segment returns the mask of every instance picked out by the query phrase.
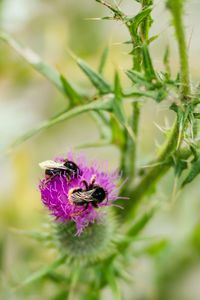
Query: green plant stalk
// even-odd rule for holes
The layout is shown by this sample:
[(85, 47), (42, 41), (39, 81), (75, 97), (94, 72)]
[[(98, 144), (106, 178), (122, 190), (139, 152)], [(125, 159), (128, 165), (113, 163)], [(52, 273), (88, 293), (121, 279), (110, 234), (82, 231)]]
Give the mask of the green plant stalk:
[[(137, 205), (143, 198), (155, 185), (158, 180), (163, 177), (165, 173), (169, 170), (171, 164), (164, 164), (163, 162), (167, 161), (170, 157), (176, 150), (178, 139), (182, 142), (183, 136), (183, 132), (181, 138), (179, 138), (179, 126), (177, 118), (167, 140), (163, 146), (157, 159), (154, 163), (155, 166), (149, 169), (149, 170), (144, 176), (141, 180), (130, 192), (131, 198), (132, 198), (131, 205), (132, 207), (129, 213), (130, 216), (134, 215), (136, 203)], [(181, 100), (185, 102), (187, 101), (190, 93), (189, 70), (188, 57), (187, 53), (187, 49), (185, 41), (185, 36), (183, 23), (182, 16), (183, 9), (181, 0), (176, 1), (168, 0), (168, 6), (172, 14), (174, 21), (174, 25), (177, 38), (180, 58), (181, 87), (180, 92)], [(178, 144), (181, 145), (181, 142)]]
[(128, 136), (127, 131), (124, 130), (123, 133), (123, 142), (120, 146), (120, 154), (121, 152), (120, 159), (120, 170), (122, 171), (122, 175), (125, 179), (127, 171), (129, 167), (127, 165), (127, 157), (128, 141)]
[[(133, 131), (134, 137), (134, 141), (127, 135), (124, 130), (124, 139), (128, 140), (122, 144), (120, 149), (121, 151), (121, 168), (128, 177), (131, 182), (135, 175), (136, 163), (137, 155), (138, 133), (140, 114), (140, 105), (138, 102), (134, 102), (132, 106), (132, 115), (130, 119), (131, 127)], [(128, 30), (131, 37), (132, 42), (133, 46), (132, 58), (133, 64), (133, 69), (140, 72), (142, 65), (142, 54), (141, 50), (142, 34), (148, 39), (148, 33), (150, 25), (149, 19), (148, 17), (139, 33), (134, 35), (131, 31), (130, 25), (127, 18), (122, 11), (120, 11), (118, 7), (114, 7), (108, 3), (102, 0), (96, 0), (96, 2), (100, 3), (105, 6), (114, 13), (114, 18), (120, 20), (124, 23)], [(141, 4), (143, 10), (146, 6), (150, 6), (153, 2), (152, 0), (143, 0)]]
[[(130, 140), (130, 138), (129, 137), (127, 145), (128, 147), (126, 155), (127, 155), (129, 169), (128, 170), (128, 175), (131, 180), (134, 179), (136, 170), (137, 150), (138, 138), (138, 134), (140, 115), (140, 105), (138, 101), (132, 104), (132, 114), (131, 121), (130, 119), (132, 129), (134, 134), (134, 141)], [(133, 55), (133, 69), (137, 71), (141, 71), (142, 56), (140, 47), (137, 45), (135, 46), (133, 41), (133, 48), (138, 47)], [(133, 36), (132, 39), (133, 40)]]
[[(127, 145), (128, 146), (126, 154), (127, 156), (128, 163), (127, 165), (129, 166), (128, 171), (128, 175), (131, 181), (134, 179), (136, 171), (137, 152), (138, 140), (139, 127), (140, 113), (140, 103), (137, 101), (132, 104), (132, 111), (131, 124), (133, 131), (135, 140), (133, 141), (129, 139)], [(134, 36), (128, 26), (127, 27), (131, 36), (131, 38), (133, 45), (133, 70), (140, 72), (143, 67), (144, 69), (143, 63), (142, 65), (143, 60), (142, 56), (141, 45), (142, 42), (146, 42), (148, 39), (148, 35), (151, 24), (151, 17), (149, 16), (142, 22), (141, 23), (138, 30), (138, 36)], [(140, 3), (142, 4), (142, 9), (153, 4), (153, 0), (144, 0)]]
[[(158, 157), (155, 161), (151, 163), (153, 167), (150, 167), (146, 174), (143, 177), (134, 188), (130, 189), (129, 193), (128, 191), (128, 195), (131, 199), (131, 203), (126, 206), (129, 211), (130, 218), (135, 212), (135, 208), (143, 198), (145, 195), (149, 193), (151, 189), (153, 189), (157, 181), (163, 176), (164, 176), (171, 166), (171, 160), (169, 160), (170, 155), (175, 151), (178, 133), (178, 127), (177, 122), (176, 122), (171, 132), (171, 134), (169, 138), (164, 146)], [(129, 206), (130, 204), (131, 208)]]
[(180, 91), (181, 96), (181, 100), (184, 102), (190, 99), (189, 97), (191, 92), (190, 87), (190, 76), (188, 59), (187, 46), (185, 36), (183, 18), (183, 4), (184, 0), (168, 0), (167, 2), (167, 6), (171, 12), (175, 29), (176, 36), (177, 38), (179, 51), (180, 65), (181, 87), (180, 85), (181, 93)]
[[(124, 142), (121, 146), (120, 151), (121, 149), (121, 160), (120, 167), (123, 172), (127, 176), (131, 179), (134, 177), (135, 173), (136, 160), (137, 146), (138, 128), (139, 123), (140, 109), (139, 104), (138, 102), (134, 102), (132, 106), (132, 110), (133, 110), (131, 119), (130, 121), (134, 136), (135, 140), (134, 142), (127, 134), (125, 130), (124, 133)], [(126, 26), (130, 34), (133, 45), (133, 54), (132, 58), (133, 62), (133, 69), (140, 71), (141, 67), (142, 59), (142, 55), (140, 47), (140, 38), (138, 37), (134, 37), (131, 33), (131, 31), (127, 22), (126, 16), (117, 8), (112, 7), (111, 5), (106, 2), (102, 0), (95, 0), (99, 3), (100, 3), (105, 6), (109, 9), (114, 13), (114, 18), (117, 18), (121, 20)]]
[[(141, 37), (143, 41), (148, 41), (149, 30), (151, 26), (152, 20), (151, 16), (150, 16), (144, 20), (141, 25)], [(143, 8), (153, 5), (153, 0), (142, 0), (142, 6)]]
[(137, 101), (132, 104), (132, 110), (131, 125), (134, 135), (134, 141), (129, 138), (128, 139), (126, 155), (127, 155), (127, 159), (128, 171), (129, 169), (128, 175), (131, 180), (134, 179), (136, 171), (137, 150), (138, 140), (139, 123), (140, 117), (140, 103)]
[[(128, 196), (132, 199), (132, 203), (128, 205), (127, 210), (129, 211), (128, 213), (128, 217), (132, 218), (135, 213), (135, 210), (137, 206), (140, 202), (144, 196), (152, 190), (153, 192), (153, 189), (157, 181), (165, 175), (173, 165), (173, 161), (169, 156), (164, 159), (163, 159), (159, 161), (155, 162), (155, 166), (149, 169), (149, 170), (139, 183), (132, 189), (128, 192)], [(189, 147), (184, 147), (176, 153), (176, 157), (182, 159), (187, 160), (191, 155), (192, 157), (192, 153)], [(198, 140), (197, 143), (197, 147), (200, 147), (200, 140)], [(129, 205), (131, 205), (131, 210), (129, 206)], [(161, 154), (164, 155), (164, 152)], [(161, 155), (160, 158), (162, 157)]]
[[(132, 104), (132, 115), (130, 119), (131, 126), (134, 134), (134, 141), (129, 139), (128, 137), (127, 148), (124, 154), (125, 155), (127, 156), (127, 162), (128, 160), (127, 167), (127, 172), (129, 177), (129, 181), (133, 179), (134, 179), (135, 175), (136, 165), (137, 155), (138, 133), (140, 114), (140, 107), (138, 101), (137, 101)], [(133, 69), (139, 71), (141, 70), (142, 56), (140, 47), (138, 42), (135, 41), (135, 37), (133, 37), (130, 30), (129, 31), (131, 37), (133, 45)]]

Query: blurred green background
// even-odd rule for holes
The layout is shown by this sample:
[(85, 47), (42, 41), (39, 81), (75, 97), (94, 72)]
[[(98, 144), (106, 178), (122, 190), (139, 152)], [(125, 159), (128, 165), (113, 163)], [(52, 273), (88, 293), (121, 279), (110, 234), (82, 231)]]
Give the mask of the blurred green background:
[[(50, 282), (41, 287), (40, 283), (15, 291), (10, 287), (44, 264), (50, 261), (54, 254), (36, 242), (12, 232), (12, 228), (27, 229), (39, 229), (44, 225), (46, 212), (42, 208), (37, 187), (41, 172), (38, 166), (39, 162), (67, 152), (71, 149), (75, 149), (84, 143), (97, 141), (99, 137), (98, 130), (93, 120), (87, 113), (45, 131), (21, 145), (9, 155), (1, 157), (0, 182), (0, 299), (44, 299), (56, 299), (56, 287)], [(109, 45), (109, 55), (105, 73), (108, 80), (112, 80), (115, 68), (119, 69), (125, 85), (130, 86), (123, 72), (130, 66), (129, 46), (123, 44), (129, 37), (121, 23), (89, 19), (110, 14), (93, 0), (36, 0), (32, 1), (22, 0), (0, 0), (0, 25), (3, 30), (9, 33), (19, 41), (31, 48), (47, 62), (61, 72), (71, 81), (87, 90), (92, 88), (68, 53), (69, 49), (90, 63), (94, 68), (98, 66), (100, 55), (105, 47)], [(162, 299), (173, 300), (200, 300), (200, 237), (199, 233), (200, 215), (199, 177), (180, 194), (176, 202), (172, 204), (173, 171), (162, 180), (152, 201), (160, 201), (162, 207), (143, 234), (146, 237), (169, 239), (170, 246), (160, 255), (155, 256), (142, 255), (134, 257), (130, 272), (133, 278), (133, 284), (122, 284), (126, 300)], [(67, 100), (54, 87), (5, 44), (0, 43), (0, 148), (3, 153), (18, 136), (67, 107)], [(140, 138), (138, 166), (143, 165), (152, 158), (156, 151), (156, 143), (163, 142), (163, 136), (155, 124), (164, 125), (167, 121), (171, 123), (174, 114), (167, 111), (169, 103), (156, 104), (151, 100), (143, 105), (140, 127)], [(171, 66), (174, 73), (177, 71), (178, 65), (177, 49), (169, 15), (164, 6), (164, 1), (156, 1), (153, 13), (154, 20), (152, 35), (159, 34), (159, 38), (150, 46), (155, 65), (159, 70), (163, 68), (162, 61), (166, 45), (169, 45), (171, 54)], [(196, 84), (199, 79), (200, 59), (200, 1), (192, 0), (187, 3), (185, 14), (186, 28), (192, 78)], [(82, 149), (91, 159), (108, 160), (112, 170), (118, 167), (119, 157), (118, 151), (113, 145), (100, 148)], [(138, 11), (137, 1), (125, 0), (120, 4), (128, 14), (133, 15)], [(109, 291), (105, 291), (104, 299), (110, 299)]]

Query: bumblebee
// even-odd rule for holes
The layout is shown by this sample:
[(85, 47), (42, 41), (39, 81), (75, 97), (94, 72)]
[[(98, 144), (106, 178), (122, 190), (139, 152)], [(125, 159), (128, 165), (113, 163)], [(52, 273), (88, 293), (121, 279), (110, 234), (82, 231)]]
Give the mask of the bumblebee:
[(105, 200), (107, 196), (107, 192), (100, 186), (95, 184), (96, 179), (95, 176), (92, 179), (90, 184), (88, 186), (88, 184), (85, 180), (81, 182), (84, 184), (85, 188), (79, 188), (71, 189), (69, 192), (69, 201), (73, 204), (77, 206), (84, 206), (84, 210), (86, 210), (88, 207), (90, 203), (93, 207), (98, 208), (98, 204), (99, 204)]
[(45, 176), (47, 180), (51, 180), (54, 177), (58, 175), (62, 175), (66, 176), (69, 181), (72, 178), (77, 178), (80, 174), (80, 170), (78, 166), (72, 161), (66, 160), (63, 162), (57, 162), (50, 160), (49, 160), (39, 163), (39, 165), (40, 167), (45, 170)]

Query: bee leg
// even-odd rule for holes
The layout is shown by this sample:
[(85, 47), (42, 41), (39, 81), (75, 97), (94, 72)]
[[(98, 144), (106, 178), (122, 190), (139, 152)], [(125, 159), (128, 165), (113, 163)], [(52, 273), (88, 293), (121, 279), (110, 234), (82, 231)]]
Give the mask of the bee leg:
[(96, 180), (96, 175), (93, 175), (91, 178), (89, 186), (89, 189), (93, 188), (94, 185)]
[(93, 201), (92, 205), (94, 208), (98, 208), (98, 204), (94, 202)]
[(48, 176), (45, 180), (44, 184), (46, 184), (52, 180), (56, 175), (57, 177), (57, 174), (53, 174), (55, 175)]
[(83, 210), (76, 213), (71, 214), (70, 217), (71, 217), (79, 215), (85, 211), (88, 207), (89, 203), (85, 203), (84, 205), (84, 209)]
[(88, 184), (85, 179), (84, 181), (83, 179), (82, 183), (85, 185), (85, 189), (88, 190), (89, 188)]
[(84, 210), (74, 213), (73, 213), (69, 216), (72, 217), (80, 215), (83, 211)]

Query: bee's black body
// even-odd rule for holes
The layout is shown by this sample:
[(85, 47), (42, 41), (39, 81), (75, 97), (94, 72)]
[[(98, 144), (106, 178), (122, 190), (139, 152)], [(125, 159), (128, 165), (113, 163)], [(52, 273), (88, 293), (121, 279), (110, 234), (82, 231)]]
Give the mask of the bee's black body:
[(98, 208), (98, 204), (105, 200), (106, 196), (106, 192), (103, 188), (98, 185), (94, 185), (94, 181), (95, 181), (94, 179), (90, 185), (88, 185), (86, 181), (83, 181), (84, 185), (85, 185), (85, 189), (81, 188), (79, 188), (71, 190), (70, 197), (71, 202), (75, 205), (80, 206), (84, 206), (86, 210), (91, 203), (94, 207)]
[(62, 175), (67, 177), (68, 181), (69, 180), (72, 178), (77, 178), (80, 173), (80, 169), (79, 168), (74, 162), (67, 160), (67, 161), (63, 163), (63, 168), (59, 167), (52, 168), (48, 168), (45, 170), (45, 174), (49, 180), (50, 179), (58, 175)]

